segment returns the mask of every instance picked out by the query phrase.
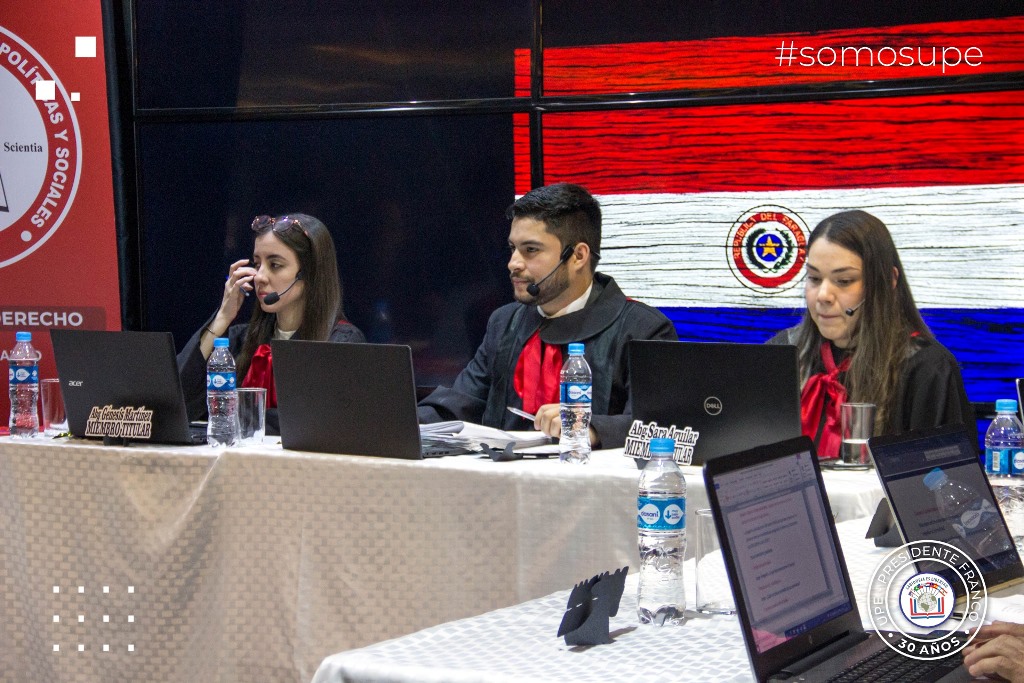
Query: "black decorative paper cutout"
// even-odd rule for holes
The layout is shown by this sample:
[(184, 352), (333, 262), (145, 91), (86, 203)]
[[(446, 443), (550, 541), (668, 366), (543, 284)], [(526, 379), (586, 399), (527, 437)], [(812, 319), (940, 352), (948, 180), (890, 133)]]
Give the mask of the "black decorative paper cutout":
[(566, 645), (590, 645), (607, 644), (611, 642), (609, 634), (609, 619), (617, 614), (628, 570), (627, 566), (613, 572), (605, 572), (575, 585), (571, 591), (567, 604), (567, 610), (558, 629), (557, 636), (564, 636)]

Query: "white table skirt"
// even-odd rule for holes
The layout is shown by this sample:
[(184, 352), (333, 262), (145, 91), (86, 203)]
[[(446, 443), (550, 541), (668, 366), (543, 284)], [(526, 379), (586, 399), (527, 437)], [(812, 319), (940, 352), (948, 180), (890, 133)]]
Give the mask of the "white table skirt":
[[(508, 608), (430, 628), (408, 636), (326, 658), (319, 669), (312, 683), (536, 683), (541, 681), (583, 683), (706, 681), (715, 683), (753, 680), (736, 616), (707, 616), (688, 611), (685, 624), (663, 627), (640, 625), (636, 618), (636, 573), (630, 572), (617, 616), (610, 621), (612, 644), (590, 647), (569, 647), (556, 634), (570, 591), (564, 591)], [(864, 536), (868, 523), (867, 518), (839, 524), (839, 534), (864, 623), (868, 626), (865, 593), (871, 572), (891, 549), (877, 549)], [(689, 605), (693, 606), (693, 573), (690, 561), (684, 573)]]
[[(635, 504), (637, 469), (621, 452), (598, 452), (587, 467), (567, 466), (554, 459), (496, 463), (470, 456), (416, 461), (286, 452), (278, 446), (244, 449), (132, 447), (111, 449), (94, 443), (0, 441), (0, 681), (308, 681), (324, 656), (544, 596), (600, 571), (636, 564)], [(839, 520), (869, 515), (882, 494), (874, 473), (826, 473), (826, 482)], [(689, 514), (706, 503), (699, 470), (688, 468)]]

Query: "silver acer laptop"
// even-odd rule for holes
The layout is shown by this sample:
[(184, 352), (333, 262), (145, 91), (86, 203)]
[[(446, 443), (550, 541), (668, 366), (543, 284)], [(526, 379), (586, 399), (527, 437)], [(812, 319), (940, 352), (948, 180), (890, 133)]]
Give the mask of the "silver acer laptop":
[(787, 345), (682, 342), (635, 340), (629, 343), (630, 387), (635, 428), (655, 422), (661, 429), (673, 426), (679, 431), (691, 428), (687, 436), (693, 440), (692, 464), (702, 464), (710, 459), (761, 444), (775, 442), (801, 435), (800, 395), (796, 347)]

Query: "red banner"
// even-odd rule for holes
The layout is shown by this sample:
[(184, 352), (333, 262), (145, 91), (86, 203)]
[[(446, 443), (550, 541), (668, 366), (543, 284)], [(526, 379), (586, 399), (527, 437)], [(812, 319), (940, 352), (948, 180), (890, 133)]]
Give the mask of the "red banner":
[[(0, 20), (0, 360), (5, 366), (8, 352), (14, 345), (15, 330), (32, 331), (34, 347), (41, 352), (41, 377), (57, 376), (48, 332), (50, 328), (121, 329), (108, 110), (101, 9), (99, 0), (70, 3), (52, 0), (10, 5)], [(0, 425), (7, 426), (8, 398), (6, 391), (0, 398)]]

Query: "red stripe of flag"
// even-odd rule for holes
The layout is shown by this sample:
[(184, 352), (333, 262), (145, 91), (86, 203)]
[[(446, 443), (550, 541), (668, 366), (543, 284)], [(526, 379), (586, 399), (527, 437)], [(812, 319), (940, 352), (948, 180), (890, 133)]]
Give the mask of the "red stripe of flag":
[[(684, 89), (737, 88), (852, 80), (873, 80), (970, 75), (1024, 70), (1024, 16), (858, 29), (685, 41), (638, 43), (544, 49), (544, 88), (546, 96), (621, 93)], [(529, 50), (516, 52), (516, 95), (529, 96)], [(843, 48), (871, 48), (870, 66), (867, 51), (841, 53)], [(951, 48), (946, 54), (948, 63), (960, 62), (954, 66), (942, 66), (942, 48)], [(793, 61), (785, 60), (791, 40), (795, 50)]]
[[(811, 102), (545, 114), (544, 120), (545, 180), (550, 183), (566, 179), (584, 183), (593, 193), (672, 193), (1024, 183), (1024, 91)], [(517, 193), (529, 190), (528, 129), (523, 116), (515, 121)]]

